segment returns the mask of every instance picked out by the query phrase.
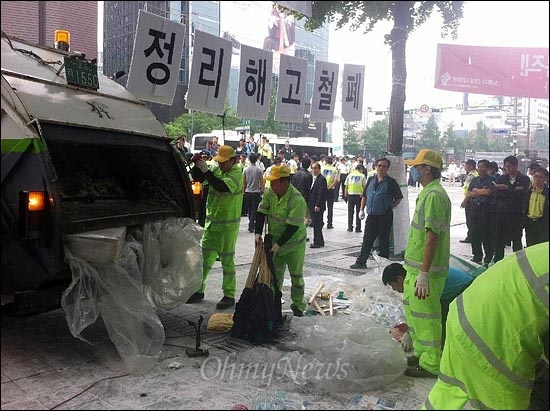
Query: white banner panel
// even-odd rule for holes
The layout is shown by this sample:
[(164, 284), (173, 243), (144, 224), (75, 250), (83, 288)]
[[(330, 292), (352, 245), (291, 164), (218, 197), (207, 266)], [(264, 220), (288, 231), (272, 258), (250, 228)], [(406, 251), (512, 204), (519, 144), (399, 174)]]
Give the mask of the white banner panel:
[(364, 65), (359, 65), (345, 64), (344, 66), (342, 90), (342, 116), (346, 122), (356, 121), (360, 121), (362, 117), (363, 91), (364, 87)]
[(240, 76), (239, 81), (237, 111), (236, 115), (241, 118), (264, 120), (268, 118), (270, 102), (273, 56), (271, 52), (266, 51), (241, 44)]
[(224, 110), (229, 78), (231, 62), (231, 54), (232, 46), (230, 41), (221, 38), (195, 29), (195, 39), (192, 64), (186, 103), (186, 108), (216, 114), (223, 114)]
[(132, 58), (127, 86), (127, 90), (140, 99), (167, 105), (171, 105), (175, 94), (183, 50), (185, 31), (184, 25), (144, 11), (140, 9), (139, 14)]
[(275, 120), (282, 121), (302, 123), (303, 119), (305, 104), (305, 97), (307, 73), (307, 62), (306, 60), (282, 54), (280, 62), (279, 79), (276, 108)]
[(312, 103), (310, 113), (310, 122), (332, 122), (333, 120), (336, 99), (339, 68), (339, 64), (327, 62), (316, 60), (313, 92)]

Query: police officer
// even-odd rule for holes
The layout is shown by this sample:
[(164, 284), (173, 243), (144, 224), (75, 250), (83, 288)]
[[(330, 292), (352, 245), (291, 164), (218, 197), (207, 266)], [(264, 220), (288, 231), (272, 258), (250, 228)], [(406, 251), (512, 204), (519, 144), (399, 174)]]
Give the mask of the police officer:
[(290, 183), (290, 175), (288, 167), (284, 165), (272, 166), (270, 175), (265, 178), (271, 182), (271, 189), (265, 192), (262, 201), (259, 205), (255, 228), (255, 246), (262, 246), (262, 235), (265, 218), (268, 217), (268, 233), (273, 236), (273, 245), (271, 250), (273, 254), (274, 276), (274, 287), (277, 291), (282, 289), (285, 270), (287, 266), (291, 276), (291, 297), (292, 301), (291, 308), (295, 316), (301, 317), (306, 307), (304, 296), (304, 289), (303, 268), (305, 256), (306, 230), (304, 223), (307, 206), (302, 194)]
[(206, 178), (209, 184), (209, 190), (207, 202), (206, 222), (201, 244), (203, 253), (203, 280), (201, 288), (191, 296), (187, 303), (194, 303), (204, 299), (204, 293), (207, 277), (218, 255), (223, 269), (223, 287), (224, 296), (217, 305), (218, 310), (235, 306), (236, 282), (236, 273), (234, 260), (235, 246), (240, 225), (243, 196), (243, 173), (237, 163), (235, 151), (231, 146), (225, 145), (219, 147), (217, 156), (213, 158), (219, 165), (210, 170), (206, 162), (201, 159), (196, 161), (192, 170), (195, 178)]

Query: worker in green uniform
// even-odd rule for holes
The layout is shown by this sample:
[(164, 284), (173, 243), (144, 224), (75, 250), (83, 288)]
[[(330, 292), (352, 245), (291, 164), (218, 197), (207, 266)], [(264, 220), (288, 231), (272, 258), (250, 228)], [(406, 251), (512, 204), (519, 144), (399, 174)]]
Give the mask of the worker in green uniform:
[(282, 288), (285, 270), (287, 266), (291, 276), (291, 308), (295, 316), (301, 317), (305, 309), (303, 269), (305, 256), (306, 234), (306, 228), (304, 222), (307, 206), (302, 194), (290, 183), (290, 170), (286, 165), (272, 166), (270, 175), (266, 177), (271, 183), (271, 188), (265, 192), (262, 201), (259, 206), (255, 226), (255, 243), (257, 247), (263, 244), (262, 236), (263, 228), (266, 217), (268, 222), (268, 232), (273, 238), (273, 245), (270, 251), (273, 255), (274, 275), (274, 288), (280, 291)]
[(441, 341), (442, 333), (440, 301), (449, 267), (450, 249), (450, 236), (451, 202), (445, 190), (441, 185), (440, 180), (443, 161), (440, 154), (432, 150), (421, 149), (414, 160), (406, 160), (405, 164), (411, 167), (411, 175), (413, 180), (420, 183), (423, 187), (417, 198), (415, 210), (411, 224), (404, 259), (404, 266), (407, 271), (407, 275), (404, 281), (404, 289), (403, 300), (406, 318), (413, 344), (414, 356), (419, 359), (419, 364), (408, 367), (404, 374), (413, 377), (437, 377), (441, 355)]
[(220, 259), (223, 271), (223, 282), (222, 287), (224, 296), (217, 305), (218, 310), (235, 306), (236, 282), (236, 272), (234, 259), (235, 247), (239, 230), (243, 197), (243, 174), (241, 169), (236, 163), (236, 157), (235, 150), (229, 145), (219, 147), (217, 155), (213, 158), (219, 165), (210, 170), (206, 162), (201, 159), (196, 160), (192, 171), (195, 178), (205, 178), (209, 184), (205, 227), (201, 243), (203, 255), (203, 280), (201, 288), (188, 299), (187, 303), (193, 303), (204, 299), (204, 293), (207, 277), (218, 255)]
[(513, 410), (528, 409), (548, 409), (548, 404), (543, 408), (528, 408), (535, 377), (535, 366), (544, 355), (548, 356), (549, 306), (549, 243), (545, 242), (526, 248), (508, 256), (485, 271), (451, 304), (447, 322), (447, 338), (442, 356), (439, 376), (422, 409), (462, 409), (467, 402), (475, 409)]

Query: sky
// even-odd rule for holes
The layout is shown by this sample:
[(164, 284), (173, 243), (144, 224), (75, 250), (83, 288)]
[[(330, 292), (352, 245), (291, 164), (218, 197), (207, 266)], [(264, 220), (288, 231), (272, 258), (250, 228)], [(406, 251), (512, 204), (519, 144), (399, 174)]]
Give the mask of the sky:
[[(407, 84), (405, 109), (417, 109), (423, 104), (433, 107), (453, 107), (462, 102), (462, 93), (440, 90), (433, 88), (437, 43), (484, 46), (517, 47), (549, 47), (549, 1), (502, 1), (498, 2), (466, 1), (464, 7), (464, 15), (458, 30), (458, 37), (455, 41), (449, 37), (441, 38), (441, 18), (437, 12), (423, 25), (411, 34), (407, 42)], [(392, 22), (380, 22), (370, 34), (364, 34), (360, 31), (351, 32), (346, 27), (335, 31), (335, 25), (331, 28), (329, 46), (329, 61), (333, 62), (365, 65), (365, 96), (362, 106), (371, 107), (372, 111), (385, 110), (389, 107), (391, 91), (391, 55), (389, 47), (384, 44), (384, 35), (391, 31)], [(103, 2), (100, 0), (98, 10), (98, 46), (102, 49), (102, 28)], [(470, 105), (484, 104), (490, 96), (478, 95), (470, 95)]]
[[(407, 63), (407, 81), (405, 109), (417, 109), (423, 104), (433, 107), (453, 107), (462, 102), (462, 93), (441, 90), (433, 88), (435, 68), (437, 43), (483, 46), (516, 47), (549, 47), (549, 1), (505, 1), (497, 2), (465, 1), (464, 14), (458, 29), (458, 37), (453, 41), (451, 37), (441, 38), (441, 28), (442, 19), (435, 11), (428, 21), (410, 35), (406, 45)], [(373, 111), (385, 110), (389, 107), (391, 91), (391, 54), (389, 46), (384, 45), (384, 35), (390, 32), (392, 26), (391, 22), (380, 22), (371, 33), (351, 32), (347, 29), (330, 30), (329, 61), (365, 65), (365, 96), (362, 107), (371, 107)], [(470, 105), (482, 104), (492, 96), (470, 95)]]

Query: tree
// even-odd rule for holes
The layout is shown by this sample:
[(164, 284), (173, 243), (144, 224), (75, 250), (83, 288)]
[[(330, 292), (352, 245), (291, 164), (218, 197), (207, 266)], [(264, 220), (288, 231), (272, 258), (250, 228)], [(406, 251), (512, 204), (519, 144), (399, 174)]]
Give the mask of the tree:
[(222, 118), (222, 116), (199, 111), (189, 112), (178, 117), (168, 123), (164, 124), (165, 130), (170, 137), (177, 137), (183, 134), (187, 135), (191, 139), (192, 135), (202, 133), (208, 133), (216, 129), (233, 130), (241, 124), (241, 119), (237, 118), (233, 109), (229, 105), (226, 101), (225, 110), (225, 118)]
[(430, 149), (436, 151), (441, 151), (442, 148), (440, 144), (440, 132), (438, 128), (437, 123), (433, 114), (428, 120), (425, 131), (419, 140), (416, 146), (417, 150), (424, 149)]
[(352, 153), (356, 155), (360, 154), (361, 148), (361, 142), (358, 135), (355, 130), (355, 124), (351, 122), (346, 122), (344, 125), (344, 133), (343, 137), (344, 151), (345, 153), (352, 154)]
[[(350, 22), (352, 31), (362, 27), (365, 34), (371, 31), (378, 22), (384, 20), (394, 21), (393, 27), (390, 33), (385, 36), (385, 42), (390, 46), (392, 53), (392, 90), (390, 103), (388, 152), (398, 155), (402, 153), (403, 139), (403, 122), (407, 71), (406, 70), (406, 40), (416, 27), (421, 26), (431, 15), (435, 8), (443, 18), (442, 35), (451, 34), (455, 39), (459, 22), (463, 15), (463, 1), (387, 1), (383, 2), (371, 1), (314, 1), (312, 5), (312, 17), (307, 19), (305, 26), (307, 30), (314, 30), (326, 22), (337, 21), (337, 28), (341, 28)], [(293, 13), (299, 18), (306, 17), (297, 13)]]
[(371, 127), (367, 131), (365, 137), (365, 151), (375, 158), (381, 158), (387, 150), (387, 145), (388, 139), (387, 135), (388, 129), (388, 122), (387, 118), (382, 120), (378, 120), (373, 122)]

